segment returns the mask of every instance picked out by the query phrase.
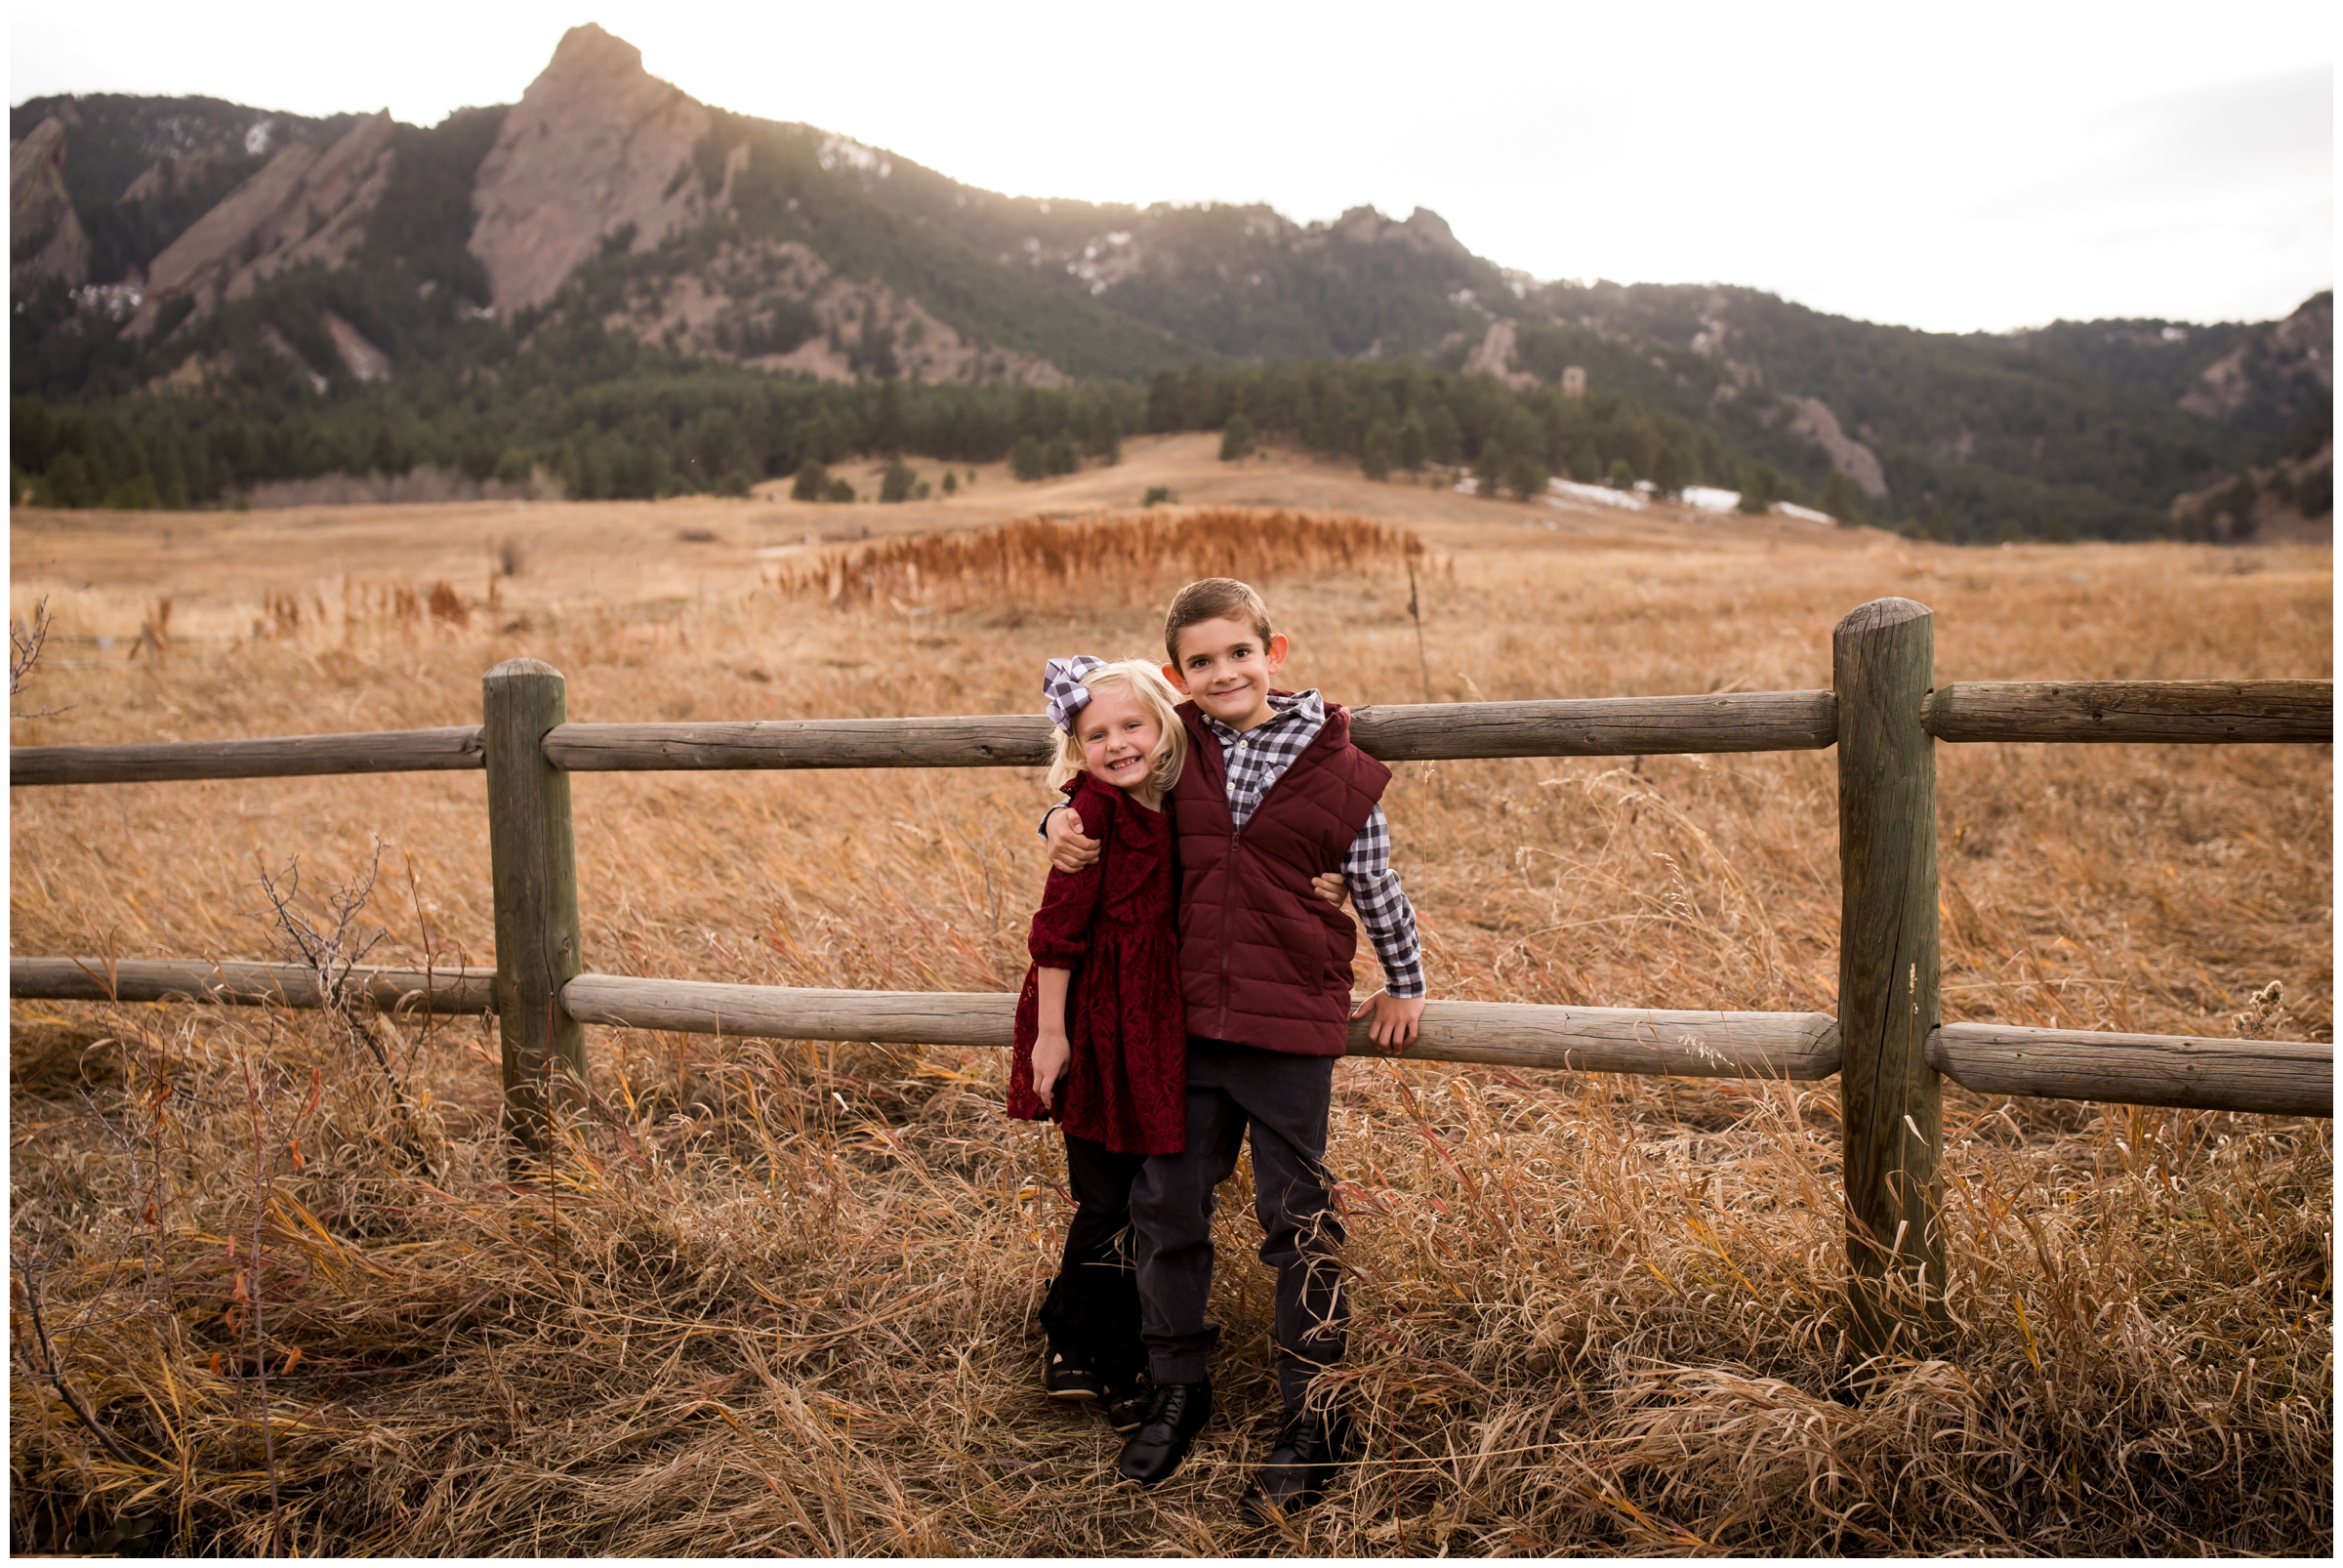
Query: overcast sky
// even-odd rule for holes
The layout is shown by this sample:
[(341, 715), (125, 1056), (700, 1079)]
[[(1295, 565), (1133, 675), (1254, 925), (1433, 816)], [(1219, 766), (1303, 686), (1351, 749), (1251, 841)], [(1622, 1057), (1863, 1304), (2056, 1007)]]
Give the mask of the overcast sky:
[(1260, 200), (1306, 222), (1366, 202), (1396, 216), (1430, 206), (1474, 252), (1540, 276), (1754, 284), (1823, 310), (1944, 330), (2001, 329), (2063, 317), (2269, 318), (2333, 281), (2332, 6), (1867, 6), (1565, 4), (1042, 5), (534, 3), (358, 5), (109, 4), (101, 9), (53, 3), (11, 8), (11, 103), (61, 91), (204, 95), (308, 114), (388, 106), (399, 119), (430, 124), (457, 105), (516, 101), (569, 24), (592, 20), (641, 47), (648, 68), (713, 105), (839, 131), (988, 189), (1106, 200)]

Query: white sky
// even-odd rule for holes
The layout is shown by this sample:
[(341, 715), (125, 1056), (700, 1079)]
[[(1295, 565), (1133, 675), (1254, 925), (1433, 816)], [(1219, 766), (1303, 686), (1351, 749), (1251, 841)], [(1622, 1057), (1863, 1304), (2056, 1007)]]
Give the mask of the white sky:
[(515, 101), (570, 23), (592, 20), (641, 47), (647, 67), (713, 105), (830, 128), (989, 189), (1107, 200), (1263, 200), (1303, 221), (1369, 202), (1395, 216), (1432, 207), (1475, 252), (1539, 276), (1748, 283), (1829, 311), (1944, 330), (1999, 329), (2066, 316), (2155, 315), (2190, 320), (2274, 317), (2333, 281), (2332, 6), (1862, 5), (1344, 5), (850, 4), (732, 7), (672, 3), (304, 5), (110, 3), (100, 10), (52, 2), (11, 7), (11, 103), (53, 92), (199, 93), (305, 114), (389, 106), (399, 119), (429, 124), (456, 105)]

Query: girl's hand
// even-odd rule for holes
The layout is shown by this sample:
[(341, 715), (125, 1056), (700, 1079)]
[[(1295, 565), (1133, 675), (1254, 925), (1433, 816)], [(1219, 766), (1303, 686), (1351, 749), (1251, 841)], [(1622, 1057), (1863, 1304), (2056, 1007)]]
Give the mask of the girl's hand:
[(1339, 871), (1323, 874), (1312, 879), (1312, 886), (1315, 892), (1337, 908), (1342, 908), (1347, 894), (1347, 885), (1345, 876)]
[(1061, 1031), (1039, 1033), (1033, 1049), (1031, 1060), (1034, 1090), (1045, 1107), (1055, 1110), (1055, 1090), (1070, 1061), (1070, 1044), (1066, 1035)]

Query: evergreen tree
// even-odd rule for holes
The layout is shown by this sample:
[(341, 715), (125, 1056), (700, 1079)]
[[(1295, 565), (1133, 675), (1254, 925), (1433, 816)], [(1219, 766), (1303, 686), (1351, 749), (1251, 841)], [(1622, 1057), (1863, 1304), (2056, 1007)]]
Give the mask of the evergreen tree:
[(1825, 486), (1821, 499), (1820, 509), (1833, 516), (1841, 526), (1854, 527), (1864, 525), (1865, 514), (1860, 492), (1844, 473), (1834, 469)]
[(1036, 437), (1029, 433), (1018, 436), (1010, 451), (1010, 464), (1013, 476), (1019, 481), (1028, 482), (1043, 478), (1047, 472), (1042, 445)]
[(1361, 469), (1368, 478), (1379, 481), (1387, 479), (1392, 469), (1396, 437), (1389, 425), (1378, 422), (1368, 430), (1361, 442)]
[(1655, 457), (1651, 476), (1660, 493), (1670, 496), (1678, 495), (1689, 480), (1689, 468), (1683, 453), (1676, 445), (1670, 443), (1660, 446)]
[(1254, 427), (1252, 421), (1242, 412), (1231, 416), (1225, 424), (1218, 456), (1224, 462), (1240, 460), (1250, 455), (1254, 448)]
[(1517, 451), (1508, 457), (1504, 470), (1505, 483), (1519, 499), (1526, 501), (1538, 499), (1545, 494), (1550, 476), (1541, 460), (1532, 453)]
[(883, 474), (879, 498), (882, 503), (899, 503), (910, 499), (917, 480), (916, 472), (898, 457), (888, 463)]
[(1396, 439), (1395, 454), (1398, 465), (1412, 474), (1420, 472), (1425, 465), (1428, 455), (1427, 439), (1421, 422), (1411, 415), (1399, 428)]

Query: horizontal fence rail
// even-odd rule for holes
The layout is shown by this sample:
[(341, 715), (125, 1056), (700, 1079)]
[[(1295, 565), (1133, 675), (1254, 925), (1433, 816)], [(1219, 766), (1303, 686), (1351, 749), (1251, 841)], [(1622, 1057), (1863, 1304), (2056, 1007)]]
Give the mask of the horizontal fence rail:
[(446, 770), (476, 770), (485, 767), (481, 732), (477, 725), (243, 739), (11, 748), (9, 781), (12, 786), (207, 780)]
[(1937, 688), (1924, 700), (1923, 725), (1934, 738), (1948, 742), (2169, 743), (2318, 743), (2333, 739), (2333, 682), (2326, 681), (2275, 680), (2240, 681), (1954, 682)]
[(1939, 1026), (1925, 1042), (1929, 1067), (1971, 1090), (1987, 1093), (2109, 1101), (2127, 1104), (2331, 1118), (2333, 1111), (2333, 1048), (2331, 1044), (2068, 1031), (1972, 1023)]
[[(237, 961), (11, 957), (9, 993), (12, 999), (142, 1002), (195, 1001), (313, 1008), (326, 1005), (316, 970), (305, 965)], [(493, 969), (466, 968), (424, 970), (360, 967), (351, 970), (344, 986), (344, 997), (387, 1011), (487, 1014), (493, 1012)]]
[[(1578, 756), (1710, 754), (1827, 749), (1837, 739), (1837, 699), (1832, 690), (1367, 706), (1353, 712), (1353, 737), (1363, 750), (1386, 762)], [(1054, 730), (1040, 715), (931, 718), (560, 724), (546, 732), (542, 747), (551, 765), (569, 771), (1044, 766), (1052, 755)], [(1942, 741), (2300, 743), (2332, 740), (2332, 681), (1961, 682), (1929, 693), (1921, 715), (1928, 733)], [(484, 766), (480, 728), (455, 727), (204, 741), (11, 748), (11, 786), (145, 782), (474, 769)]]
[[(1659, 1011), (1432, 1001), (1423, 1010), (1418, 1040), (1399, 1052), (1385, 1052), (1369, 1040), (1363, 1020), (1352, 1023), (1347, 1050), (1353, 1055), (1684, 1077), (1827, 1078), (1838, 1069), (1836, 1021), (1822, 1013)], [(569, 980), (561, 992), (563, 1011), (585, 1023), (747, 1037), (1006, 1048), (1011, 1045), (1015, 993), (882, 992), (766, 987), (583, 973)]]
[[(1680, 696), (1369, 706), (1354, 711), (1352, 735), (1359, 748), (1383, 761), (1740, 752), (1828, 748), (1834, 738), (1835, 697), (1824, 690)], [(1007, 766), (1047, 764), (1054, 754), (1056, 732), (1046, 718), (1036, 715), (924, 719), (791, 721), (561, 725), (548, 732), (543, 745), (549, 762), (569, 771), (906, 766)]]
[[(1355, 1022), (1347, 1045), (1351, 1055), (1686, 1078), (1754, 1077), (1816, 1082), (1835, 1075), (1841, 1060), (1838, 1023), (1822, 1013), (1647, 1010), (1433, 1001), (1426, 1005), (1418, 1041), (1399, 1052), (1383, 1052)], [(1930, 1068), (1973, 1091), (2153, 1106), (2323, 1117), (2332, 1115), (2332, 1044), (2038, 1029), (1994, 1024), (1952, 1024), (1932, 1030), (1924, 1048)], [(737, 1037), (1007, 1049), (1012, 1042), (1015, 993), (891, 992), (761, 986), (581, 973), (561, 988), (561, 1011), (580, 1023)], [(324, 1006), (316, 974), (306, 966), (243, 961), (119, 960), (92, 958), (12, 958), (11, 998), (132, 1002), (198, 1001), (308, 1008)], [(360, 968), (349, 978), (347, 996), (390, 1012), (493, 1013), (492, 969), (419, 970)]]

